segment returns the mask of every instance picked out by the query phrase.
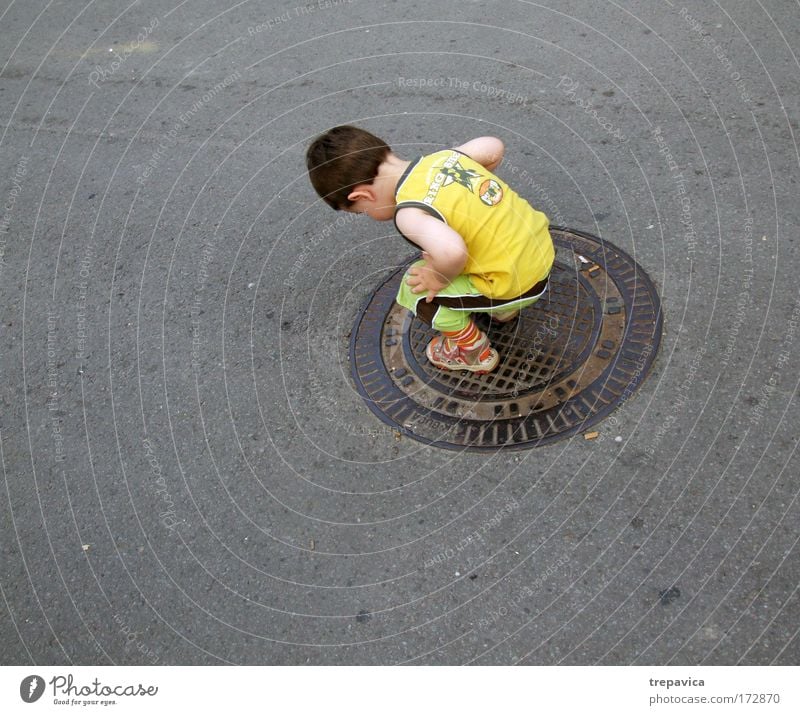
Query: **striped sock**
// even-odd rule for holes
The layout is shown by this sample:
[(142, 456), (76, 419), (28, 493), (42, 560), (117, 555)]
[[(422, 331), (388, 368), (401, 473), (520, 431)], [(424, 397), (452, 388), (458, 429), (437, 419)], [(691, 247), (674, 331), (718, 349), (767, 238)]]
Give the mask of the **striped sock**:
[(479, 360), (483, 360), (489, 356), (490, 352), (490, 344), (481, 331), (477, 327), (474, 321), (471, 318), (466, 327), (462, 331), (449, 332), (443, 331), (443, 335), (446, 341), (446, 347), (451, 350), (454, 346), (463, 352), (468, 352), (478, 347), (481, 341), (485, 341), (485, 347), (481, 352), (479, 356)]

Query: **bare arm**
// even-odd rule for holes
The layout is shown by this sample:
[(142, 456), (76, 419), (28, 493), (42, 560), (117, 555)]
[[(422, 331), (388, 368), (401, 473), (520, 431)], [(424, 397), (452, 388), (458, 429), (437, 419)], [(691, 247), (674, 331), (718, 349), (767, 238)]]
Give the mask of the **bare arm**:
[(490, 171), (494, 171), (501, 162), (504, 155), (504, 145), (502, 141), (496, 137), (486, 136), (473, 139), (460, 146), (454, 148), (462, 152), (485, 167)]
[(427, 300), (429, 301), (463, 271), (467, 260), (467, 249), (460, 234), (438, 219), (418, 208), (408, 207), (399, 209), (395, 218), (398, 229), (410, 240), (422, 249), (425, 267), (410, 270), (412, 277), (408, 281), (414, 293), (428, 292)]

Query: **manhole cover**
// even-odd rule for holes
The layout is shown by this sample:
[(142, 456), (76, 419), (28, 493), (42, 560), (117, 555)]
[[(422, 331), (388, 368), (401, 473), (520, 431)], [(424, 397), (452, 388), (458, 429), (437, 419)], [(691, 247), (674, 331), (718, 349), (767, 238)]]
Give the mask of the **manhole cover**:
[(644, 380), (656, 355), (661, 336), (662, 318), (658, 295), (648, 276), (626, 253), (596, 236), (571, 229), (550, 227), (557, 254), (546, 295), (522, 313), (517, 323), (490, 327), (489, 336), (501, 359), (497, 368), (489, 375), (438, 370), (426, 360), (425, 348), (435, 332), (393, 301), (407, 264), (395, 271), (374, 293), (356, 321), (350, 344), (351, 370), (358, 390), (376, 416), (403, 434), (426, 443), (445, 448), (483, 450), (532, 447), (558, 440), (589, 428), (627, 400)]

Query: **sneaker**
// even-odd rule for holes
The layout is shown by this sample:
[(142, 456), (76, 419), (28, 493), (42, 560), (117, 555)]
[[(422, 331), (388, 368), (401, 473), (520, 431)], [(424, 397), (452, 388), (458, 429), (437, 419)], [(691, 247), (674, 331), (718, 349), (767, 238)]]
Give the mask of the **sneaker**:
[(464, 351), (454, 344), (451, 349), (447, 347), (447, 342), (441, 334), (433, 338), (426, 348), (426, 355), (431, 364), (441, 369), (450, 370), (465, 370), (481, 374), (489, 373), (498, 365), (499, 359), (498, 352), (491, 347), (485, 334), (481, 333), (481, 339), (474, 348), (469, 351)]

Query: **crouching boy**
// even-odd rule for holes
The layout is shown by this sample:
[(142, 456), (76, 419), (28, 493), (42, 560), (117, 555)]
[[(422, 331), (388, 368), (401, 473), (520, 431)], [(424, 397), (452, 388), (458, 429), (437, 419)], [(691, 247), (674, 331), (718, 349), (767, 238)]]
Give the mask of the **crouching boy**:
[(535, 302), (546, 289), (555, 254), (547, 217), (528, 203), (492, 172), (503, 158), (504, 144), (495, 137), (479, 137), (459, 146), (404, 160), (394, 154), (384, 141), (361, 128), (339, 125), (314, 140), (307, 150), (308, 177), (317, 193), (334, 209), (363, 213), (380, 222), (393, 219), (400, 234), (422, 252), (422, 257), (409, 268), (398, 292), (397, 301), (439, 332), (425, 349), (429, 362), (442, 369), (487, 373), (496, 367), (500, 358), (484, 332), (477, 327), (471, 313), (489, 313), (498, 322), (513, 320), (523, 308)]

